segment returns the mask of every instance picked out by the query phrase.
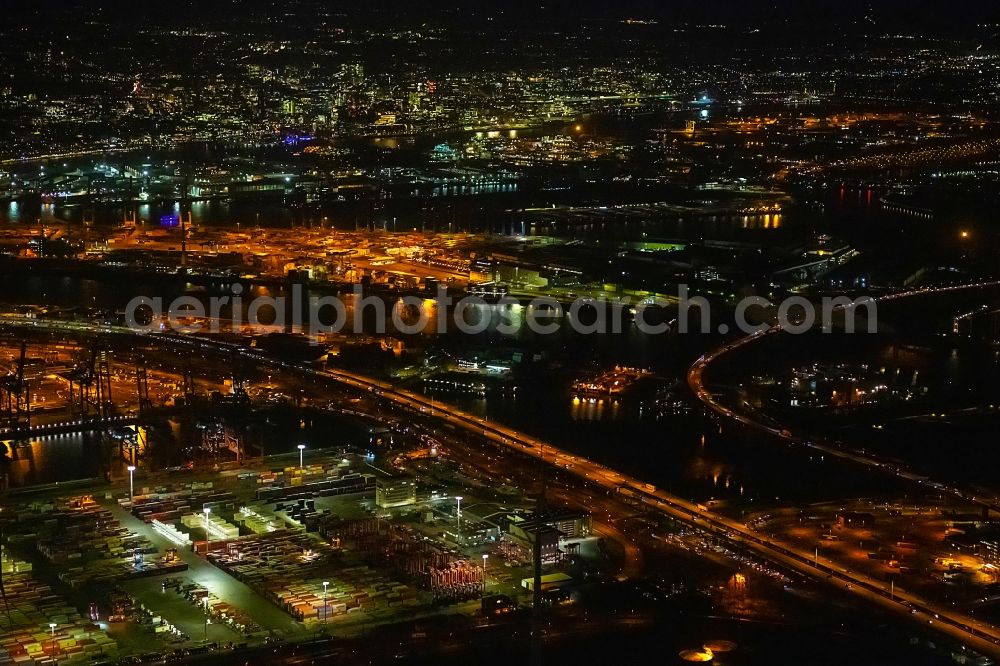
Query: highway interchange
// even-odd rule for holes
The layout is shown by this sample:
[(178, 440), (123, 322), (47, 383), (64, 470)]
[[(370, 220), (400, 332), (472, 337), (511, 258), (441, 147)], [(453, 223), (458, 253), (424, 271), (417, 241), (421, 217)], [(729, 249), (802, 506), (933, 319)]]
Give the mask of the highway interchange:
[[(791, 444), (805, 446), (823, 453), (890, 474), (910, 482), (918, 483), (989, 510), (1000, 511), (1000, 499), (976, 494), (952, 484), (930, 479), (925, 475), (906, 469), (898, 463), (881, 460), (866, 452), (836, 444), (799, 436), (784, 429), (773, 427), (757, 421), (726, 406), (705, 385), (705, 373), (709, 365), (723, 357), (763, 339), (783, 332), (783, 326), (776, 324), (767, 328), (737, 339), (698, 358), (688, 371), (687, 378), (689, 386), (696, 397), (709, 409), (723, 417)], [(918, 289), (895, 293), (880, 297), (878, 302), (886, 302), (980, 288), (997, 287), (1000, 282), (993, 281), (944, 287)]]

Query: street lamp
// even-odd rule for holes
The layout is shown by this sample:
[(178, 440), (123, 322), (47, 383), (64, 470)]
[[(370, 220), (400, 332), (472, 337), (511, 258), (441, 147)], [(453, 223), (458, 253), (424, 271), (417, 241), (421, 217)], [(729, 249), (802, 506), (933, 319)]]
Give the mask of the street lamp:
[(210, 541), (209, 526), (209, 515), (211, 512), (211, 508), (206, 505), (203, 509), (205, 523), (206, 541)]
[(134, 496), (134, 479), (133, 475), (136, 469), (135, 465), (129, 465), (127, 468), (129, 475), (130, 501), (132, 501)]
[(329, 581), (323, 581), (323, 601), (324, 615), (323, 613), (324, 624), (326, 624), (328, 620), (328, 610), (327, 597), (329, 584)]
[(49, 624), (51, 635), (52, 646), (52, 650), (53, 654), (55, 654), (57, 647), (55, 636), (55, 631), (57, 624), (51, 621)]
[(300, 455), (300, 469), (304, 469), (304, 451), (306, 447), (304, 444), (298, 444), (297, 448), (298, 448)]
[(460, 527), (461, 513), (461, 502), (463, 498), (462, 496), (456, 496), (455, 498), (457, 501), (457, 506), (456, 515), (457, 523)]
[(482, 593), (484, 597), (487, 585), (487, 580), (486, 576), (487, 572), (487, 562), (489, 555), (485, 553), (482, 555), (483, 565), (483, 578)]

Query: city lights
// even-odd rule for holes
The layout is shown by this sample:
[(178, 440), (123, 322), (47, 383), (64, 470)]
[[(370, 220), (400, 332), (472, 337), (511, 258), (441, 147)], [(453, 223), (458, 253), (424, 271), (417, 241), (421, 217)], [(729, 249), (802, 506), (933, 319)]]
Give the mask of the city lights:
[(175, 11), (133, 3), (7, 3), (0, 29), (0, 263), (7, 292), (0, 300), (0, 658), (19, 663), (476, 663), (641, 663), (751, 663), (1000, 663), (1000, 620), (994, 610), (1000, 573), (1000, 451), (1000, 235), (993, 232), (1000, 204), (1000, 6), (881, 3), (580, 3), (531, 6), (297, 2), (189, 5)]

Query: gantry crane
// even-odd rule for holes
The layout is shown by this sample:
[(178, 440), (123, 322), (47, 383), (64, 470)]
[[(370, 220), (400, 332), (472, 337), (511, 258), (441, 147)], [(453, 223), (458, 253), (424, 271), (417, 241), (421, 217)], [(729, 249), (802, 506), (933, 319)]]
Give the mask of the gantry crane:
[(90, 358), (62, 376), (69, 382), (70, 404), (71, 412), (76, 416), (93, 416), (106, 419), (113, 415), (115, 411), (112, 394), (110, 363), (110, 353), (96, 346), (91, 348)]
[(8, 429), (15, 431), (26, 429), (30, 429), (31, 416), (30, 391), (28, 383), (24, 376), (27, 345), (26, 341), (22, 341), (18, 360), (15, 367), (10, 374), (0, 380), (0, 407)]

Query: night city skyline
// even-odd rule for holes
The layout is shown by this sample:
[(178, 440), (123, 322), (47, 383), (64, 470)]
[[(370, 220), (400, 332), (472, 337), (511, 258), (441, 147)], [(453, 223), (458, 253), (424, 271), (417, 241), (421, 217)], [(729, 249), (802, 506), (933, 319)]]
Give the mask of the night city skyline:
[(1000, 8), (995, 3), (591, 2), (496, 3), (219, 0), (143, 3), (40, 0), (6, 7), (0, 37), (0, 664), (498, 664), (992, 665), (1000, 655), (1000, 256)]

